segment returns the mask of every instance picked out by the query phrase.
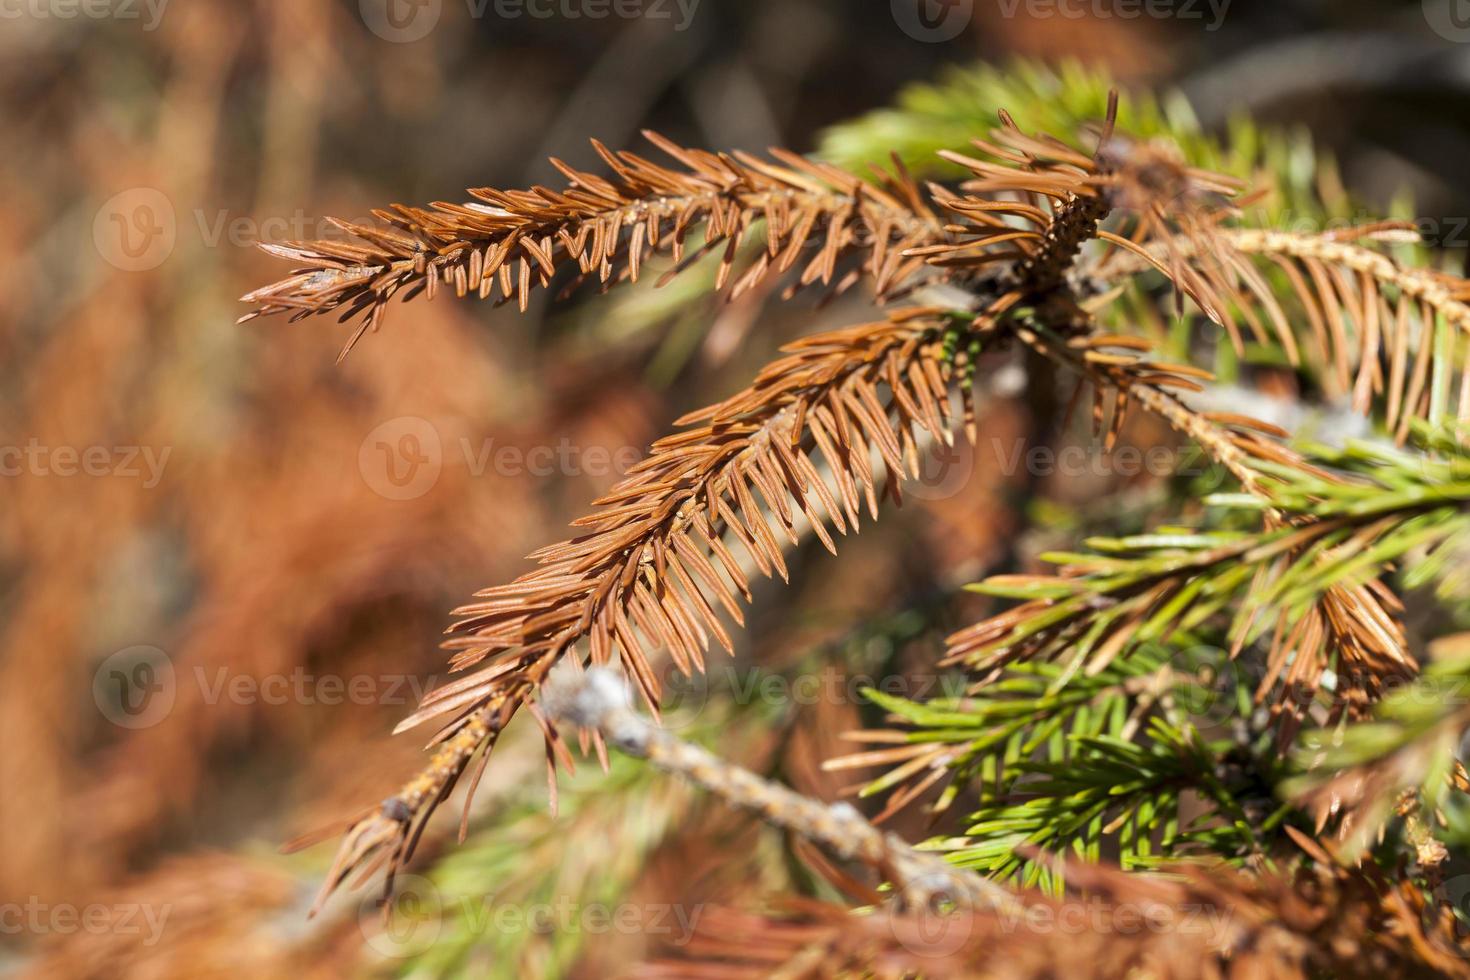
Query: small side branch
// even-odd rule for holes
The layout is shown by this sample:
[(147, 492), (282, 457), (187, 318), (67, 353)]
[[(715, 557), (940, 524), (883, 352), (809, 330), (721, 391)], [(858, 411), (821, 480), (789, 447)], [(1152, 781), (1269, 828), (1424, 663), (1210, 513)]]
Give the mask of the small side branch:
[(752, 811), (772, 825), (795, 832), (844, 859), (861, 861), (877, 869), (895, 884), (908, 908), (928, 909), (947, 901), (962, 909), (1017, 907), (1020, 901), (1004, 887), (952, 865), (937, 856), (920, 852), (895, 835), (879, 831), (848, 803), (825, 804), (760, 777), (662, 729), (633, 711), (627, 683), (618, 672), (603, 666), (584, 671), (569, 668), (548, 682), (542, 698), (552, 718), (600, 732), (609, 744), (630, 755), (646, 759), (661, 770), (680, 775), (735, 806)]
[[(1141, 358), (1125, 358), (1110, 354), (1090, 359), (1088, 350), (1071, 347), (1027, 327), (1019, 327), (1015, 335), (1024, 343), (1052, 361), (1102, 386), (1122, 388), (1128, 397), (1183, 435), (1192, 439), (1233, 476), (1248, 493), (1269, 501), (1270, 497), (1250, 463), (1249, 456), (1236, 442), (1239, 437), (1201, 413), (1192, 409), (1158, 380), (1170, 380), (1169, 369), (1180, 370), (1181, 365), (1163, 365)], [(1191, 378), (1200, 374), (1192, 371)]]

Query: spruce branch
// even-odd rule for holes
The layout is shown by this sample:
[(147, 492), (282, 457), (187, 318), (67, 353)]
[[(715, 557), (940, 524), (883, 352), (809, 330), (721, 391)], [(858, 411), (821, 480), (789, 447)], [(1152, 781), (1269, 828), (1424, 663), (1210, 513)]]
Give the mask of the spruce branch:
[[(318, 243), (277, 249), (304, 269), (247, 297), (261, 313), (364, 315), (357, 335), (380, 324), (387, 301), (444, 287), (526, 305), (566, 267), (571, 284), (636, 280), (651, 257), (668, 254), (672, 270), (723, 246), (714, 287), (738, 293), (782, 272), (841, 291), (868, 275), (880, 304), (940, 283), (941, 304), (891, 312), (886, 319), (797, 341), (741, 392), (690, 416), (576, 526), (578, 535), (532, 554), (538, 568), (460, 608), (446, 644), (462, 677), (431, 693), (401, 728), (438, 723), (431, 765), (348, 831), (325, 888), (386, 865), (389, 885), (433, 813), (478, 758), (475, 782), (503, 728), (525, 706), (543, 728), (550, 763), (571, 764), (544, 686), (560, 662), (575, 671), (618, 663), (656, 718), (661, 696), (657, 656), (687, 675), (702, 668), (711, 645), (732, 646), (726, 622), (741, 623), (752, 574), (788, 576), (783, 549), (809, 531), (830, 549), (845, 534), (916, 470), (920, 444), (976, 427), (974, 402), (953, 411), (954, 389), (970, 389), (980, 353), (1017, 342), (1076, 372), (1093, 390), (1093, 421), (1111, 446), (1132, 407), (1141, 407), (1205, 448), (1247, 492), (1233, 507), (1265, 521), (1260, 532), (1172, 530), (1098, 545), (1103, 554), (1066, 556), (1062, 577), (991, 583), (1026, 603), (951, 638), (950, 660), (989, 674), (1065, 656), (1034, 726), (1011, 727), (1007, 747), (1074, 725), (1054, 760), (1005, 759), (1005, 779), (1038, 783), (1028, 835), (1057, 846), (1094, 845), (1107, 817), (1133, 841), (1146, 840), (1177, 789), (1215, 786), (1214, 812), (1227, 826), (1172, 833), (1235, 857), (1263, 849), (1218, 766), (1231, 751), (1158, 714), (1172, 688), (1135, 677), (1105, 694), (1087, 684), (1128, 671), (1143, 642), (1167, 643), (1196, 628), (1230, 626), (1238, 652), (1272, 632), (1260, 694), (1278, 690), (1279, 735), (1286, 739), (1324, 691), (1333, 716), (1358, 717), (1391, 679), (1412, 673), (1395, 597), (1375, 578), (1387, 561), (1452, 538), (1435, 535), (1459, 521), (1460, 498), (1433, 494), (1401, 474), (1330, 473), (1273, 440), (1284, 434), (1239, 415), (1198, 413), (1186, 398), (1209, 373), (1146, 355), (1149, 344), (1098, 328), (1124, 286), (1148, 269), (1160, 273), (1241, 344), (1237, 319), (1297, 355), (1288, 309), (1313, 323), (1317, 355), (1357, 358), (1356, 394), (1386, 393), (1398, 427), (1444, 415), (1462, 293), (1454, 280), (1401, 268), (1331, 236), (1285, 240), (1237, 229), (1240, 182), (1197, 167), (1165, 144), (1114, 134), (1115, 97), (1089, 152), (1020, 129), (1008, 114), (972, 154), (944, 154), (966, 176), (956, 188), (919, 187), (902, 168), (873, 186), (832, 167), (773, 150), (775, 161), (690, 150), (651, 136), (677, 168), (599, 147), (611, 178), (563, 167), (565, 190), (475, 191), (476, 203), (380, 212), (384, 228), (346, 228), (366, 244)], [(813, 811), (733, 776), (718, 791), (774, 806), (832, 847), (837, 833), (857, 835), (844, 853), (885, 864), (888, 878), (909, 889), (909, 857), (852, 814)], [(895, 796), (900, 802), (984, 757), (972, 726), (942, 749), (890, 756), (916, 782)], [(1048, 702), (1072, 686), (1129, 706), (1120, 728), (1091, 730), (1088, 701)], [(1058, 758), (1121, 784), (1126, 771), (1148, 773), (1125, 799), (1091, 800), (1097, 785), (1056, 768)], [(1088, 815), (1070, 827), (1057, 801), (1070, 801)], [(714, 765), (672, 749), (665, 762)], [(705, 244), (686, 256), (683, 241), (695, 232)], [(970, 701), (949, 706), (958, 717), (984, 700)]]
[[(1097, 275), (1111, 281), (1161, 267), (1160, 255), (1168, 254), (1176, 264), (1167, 274), (1227, 328), (1238, 352), (1245, 349), (1232, 309), (1247, 321), (1258, 344), (1279, 345), (1292, 365), (1315, 365), (1330, 393), (1351, 394), (1354, 409), (1366, 414), (1374, 404), (1381, 404), (1386, 427), (1403, 443), (1416, 419), (1439, 425), (1451, 417), (1457, 406), (1450, 375), (1461, 372), (1458, 411), (1462, 419), (1470, 409), (1470, 304), (1470, 282), (1434, 269), (1403, 265), (1382, 250), (1389, 245), (1419, 242), (1411, 226), (1393, 221), (1317, 234), (1246, 228), (1218, 228), (1206, 248), (1184, 236), (1098, 267)], [(1300, 352), (1305, 345), (1314, 355), (1305, 361)], [(1279, 286), (1266, 278), (1274, 272)], [(1270, 321), (1269, 334), (1261, 317)]]
[[(974, 370), (969, 366), (982, 345), (1005, 340), (1004, 311), (1033, 296), (1037, 286), (1027, 260), (1050, 254), (1046, 268), (1075, 259), (1076, 229), (1049, 236), (1046, 230), (1080, 201), (1105, 199), (1147, 212), (1156, 159), (1121, 156), (1105, 165), (1059, 142), (1025, 136), (1003, 115), (1004, 126), (979, 146), (1002, 162), (970, 162), (982, 190), (1044, 198), (1049, 209), (1033, 204), (949, 202), (972, 223), (966, 245), (913, 248), (906, 254), (959, 274), (972, 284), (975, 312), (920, 308), (892, 313), (888, 321), (840, 330), (794, 343), (743, 392), (679, 421), (693, 428), (655, 443), (651, 455), (600, 503), (604, 509), (575, 523), (587, 533), (533, 554), (542, 567), (456, 611), (463, 618), (450, 628), (454, 670), (494, 662), (431, 693), (399, 731), (429, 720), (451, 718), (437, 739), (452, 739), (430, 767), (348, 837), (349, 867), (384, 849), (395, 864), (404, 858), (428, 814), (445, 798), (472, 757), (467, 733), (484, 732), (486, 743), (538, 689), (553, 666), (586, 640), (586, 659), (594, 665), (619, 660), (655, 713), (661, 693), (650, 659), (653, 647), (666, 649), (683, 672), (701, 668), (712, 637), (728, 649), (731, 644), (714, 606), (741, 623), (737, 593), (749, 598), (749, 585), (724, 538), (737, 541), (763, 575), (788, 574), (772, 524), (796, 544), (795, 515), (800, 510), (829, 551), (836, 549), (814, 502), (840, 534), (858, 526), (862, 501), (876, 519), (880, 492), (874, 457), (889, 471), (881, 493), (898, 499), (900, 478), (917, 467), (916, 432), (951, 439), (950, 384)], [(834, 495), (811, 461), (818, 452), (837, 484)], [(1170, 191), (1195, 178), (1187, 171), (1171, 171)], [(1037, 231), (1015, 232), (1004, 216), (1030, 223)], [(1077, 300), (1070, 287), (1059, 297), (1064, 314)], [(965, 403), (964, 429), (973, 433), (974, 405)], [(1012, 271), (993, 277), (995, 263), (1009, 263)]]
[[(1025, 600), (1023, 604), (951, 636), (949, 657), (985, 675), (1018, 660), (1066, 656), (1074, 670), (1096, 672), (1144, 642), (1166, 642), (1179, 630), (1191, 630), (1230, 610), (1232, 646), (1238, 652), (1270, 631), (1272, 650), (1261, 693), (1282, 684), (1280, 710), (1295, 724), (1332, 672), (1334, 710), (1361, 714), (1387, 686), (1412, 674), (1415, 668), (1395, 619), (1398, 602), (1370, 573), (1415, 548), (1449, 544), (1466, 530), (1464, 486), (1421, 487), (1389, 494), (1392, 475), (1376, 485), (1329, 481), (1297, 482), (1295, 492), (1312, 497), (1306, 509), (1285, 514), (1309, 519), (1254, 533), (1173, 528), (1128, 538), (1090, 540), (1094, 552), (1046, 555), (1062, 567), (1059, 576), (1009, 576), (994, 578), (976, 588), (997, 595)], [(1215, 502), (1255, 510), (1258, 502), (1224, 497)], [(1273, 498), (1285, 504), (1306, 502), (1283, 491)]]
[[(618, 661), (656, 713), (662, 690), (651, 659), (655, 650), (666, 650), (683, 673), (701, 670), (712, 642), (734, 649), (717, 607), (736, 624), (744, 622), (738, 598), (751, 598), (748, 578), (733, 550), (735, 542), (763, 575), (788, 574), (774, 527), (794, 544), (799, 514), (824, 545), (836, 551), (827, 523), (843, 534), (858, 527), (863, 503), (876, 518), (880, 495), (899, 499), (898, 481), (917, 467), (916, 431), (945, 439), (958, 421), (949, 397), (956, 353), (945, 337), (957, 329), (952, 320), (922, 309), (893, 314), (889, 320), (808, 338), (787, 347), (788, 356), (770, 365), (749, 389), (685, 419), (690, 429), (661, 441), (601, 503), (604, 509), (577, 522), (585, 534), (535, 553), (542, 567), (505, 586), (484, 590), (450, 630), (456, 670), (492, 658), (491, 664), (432, 691), (399, 731), (435, 719), (442, 724), (429, 765), (382, 805), (359, 818), (345, 836), (321, 899), (357, 868), (394, 870), (409, 857), (430, 815), (447, 798), (478, 752), (481, 759), (465, 802), (466, 812), (491, 748), (511, 716), (530, 702), (554, 665), (569, 654), (596, 666)], [(569, 759), (553, 726), (544, 727), (552, 758)], [(824, 460), (836, 489), (817, 471), (815, 457)]]
[[(526, 190), (471, 189), (469, 204), (438, 202), (425, 209), (400, 205), (372, 213), (381, 225), (367, 226), (333, 219), (333, 224), (355, 241), (321, 241), (261, 246), (273, 255), (303, 264), (297, 273), (242, 297), (258, 307), (241, 319), (289, 312), (293, 319), (335, 312), (343, 322), (361, 314), (363, 320), (342, 351), (344, 357), (367, 330), (378, 330), (392, 296), (432, 298), (442, 288), (528, 307), (533, 289), (549, 287), (562, 266), (575, 269), (568, 290), (592, 280), (606, 288), (621, 280), (636, 281), (652, 256), (667, 254), (674, 264), (664, 281), (700, 255), (724, 246), (716, 287), (722, 291), (732, 279), (740, 243), (763, 228), (765, 248), (735, 280), (730, 295), (739, 295), (765, 276), (789, 271), (806, 255), (797, 284), (821, 283), (842, 292), (867, 273), (879, 299), (899, 294), (924, 263), (905, 256), (907, 249), (945, 239), (928, 198), (901, 167), (875, 185), (837, 168), (774, 149), (775, 164), (743, 153), (719, 154), (683, 147), (650, 131), (644, 137), (679, 165), (669, 168), (631, 152), (615, 152), (593, 140), (594, 148), (613, 173), (612, 180), (551, 160), (569, 183), (561, 191), (539, 186)], [(836, 279), (840, 260), (857, 254), (863, 263)], [(702, 244), (686, 256), (686, 238), (702, 231)]]
[[(1019, 663), (994, 682), (977, 684), (964, 696), (917, 703), (869, 691), (868, 696), (904, 723), (904, 728), (848, 733), (850, 738), (879, 746), (828, 762), (833, 770), (882, 763), (896, 766), (864, 788), (864, 796), (898, 787), (886, 813), (896, 810), (945, 776), (951, 781), (931, 809), (940, 814), (971, 794), (979, 798), (961, 833), (929, 840), (925, 848), (945, 851), (953, 862), (1001, 878), (1021, 873), (1023, 885), (1051, 891), (1061, 887), (1051, 863), (1025, 857), (1036, 850), (1099, 860), (1105, 845), (1116, 849), (1126, 867), (1152, 867), (1164, 858), (1198, 854), (1242, 861), (1259, 859), (1280, 827), (1284, 811), (1271, 801), (1270, 762), (1258, 741), (1203, 736), (1193, 709), (1230, 667), (1222, 651), (1200, 646), (1181, 652), (1153, 643), (1093, 674), (1074, 676), (1062, 664)], [(1193, 812), (1181, 810), (1181, 800), (1192, 793)]]
[[(856, 734), (867, 741), (898, 744), (834, 761), (834, 766), (892, 762), (896, 767), (867, 787), (873, 793), (906, 783), (889, 809), (904, 805), (947, 774), (957, 780), (936, 805), (943, 810), (963, 785), (996, 802), (976, 815), (967, 836), (942, 843), (1002, 875), (1019, 869), (1013, 847), (1065, 840), (1093, 848), (1109, 812), (1109, 829), (1129, 829), (1128, 795), (1109, 795), (1130, 782), (1128, 772), (1111, 772), (1109, 753), (1118, 752), (1141, 730), (1157, 748), (1197, 744), (1175, 720), (1141, 723), (1121, 680), (1137, 670), (1169, 692), (1173, 663), (1153, 651), (1199, 649), (1192, 637), (1232, 607), (1237, 652), (1259, 637), (1278, 611), (1268, 668), (1260, 680), (1258, 698), (1279, 682), (1283, 690), (1273, 709), (1288, 735), (1325, 686), (1332, 691), (1333, 711), (1355, 717), (1415, 669), (1391, 615), (1397, 602), (1379, 583), (1359, 581), (1365, 573), (1412, 551), (1435, 549), (1421, 567), (1435, 568), (1467, 532), (1463, 447), (1455, 438), (1441, 437), (1439, 459), (1365, 446), (1288, 460), (1253, 459), (1256, 498), (1221, 497), (1217, 502), (1252, 512), (1267, 507), (1278, 516), (1273, 529), (1254, 533), (1169, 529), (1121, 540), (1092, 539), (1095, 555), (1051, 555), (1065, 566), (1061, 577), (999, 576), (976, 588), (1027, 603), (952, 637), (950, 661), (966, 662), (981, 675), (969, 698), (920, 706), (874, 696), (912, 729)], [(1257, 849), (1251, 834), (1232, 844), (1213, 831), (1191, 838), (1169, 828), (1161, 844), (1166, 850), (1207, 840), (1213, 854), (1250, 856)], [(1172, 806), (1165, 783), (1142, 785), (1150, 826)], [(1199, 777), (1183, 781), (1229, 811), (1238, 791)], [(1122, 768), (1179, 778), (1156, 762), (1189, 755), (1168, 751), (1148, 765), (1131, 757)], [(1029, 771), (1051, 781), (1013, 798), (1005, 788)], [(1035, 669), (1049, 678), (1042, 698), (1016, 700), (1035, 683)], [(1090, 811), (1081, 803), (1099, 773), (1098, 786), (1109, 788)], [(1092, 758), (1072, 750), (1105, 734), (1123, 741), (1097, 743)], [(1125, 371), (1130, 359), (1119, 355), (1098, 362)], [(1076, 338), (1070, 352), (1094, 349), (1085, 338)], [(1065, 657), (1058, 665), (1035, 664), (1034, 657)], [(1238, 813), (1223, 828), (1251, 827)], [(1212, 764), (1193, 767), (1197, 777), (1219, 768)], [(1047, 758), (1040, 765), (1030, 760), (1045, 745)], [(1092, 699), (1107, 694), (1107, 715)], [(1103, 716), (1112, 719), (1112, 732), (1097, 727)], [(1028, 882), (1046, 869), (1027, 866)]]
[[(946, 439), (952, 425), (949, 384), (954, 365), (945, 345), (947, 322), (921, 309), (896, 314), (889, 320), (812, 337), (786, 347), (789, 355), (767, 367), (747, 391), (681, 420), (689, 429), (660, 441), (624, 482), (598, 502), (603, 509), (575, 523), (585, 534), (535, 553), (542, 567), (458, 610), (448, 646), (457, 651), (452, 665), (459, 670), (490, 657), (509, 653), (487, 668), (435, 691), (403, 728), (480, 702), (495, 692), (539, 683), (556, 660), (586, 637), (592, 664), (619, 658), (655, 711), (661, 690), (648, 658), (654, 643), (668, 650), (684, 673), (701, 668), (712, 637), (728, 650), (732, 645), (714, 605), (738, 623), (744, 620), (736, 596), (750, 597), (749, 582), (724, 537), (737, 541), (762, 575), (788, 574), (772, 524), (793, 544), (798, 512), (831, 551), (836, 545), (825, 524), (844, 534), (859, 526), (863, 503), (876, 519), (880, 495), (898, 495), (898, 482), (917, 465), (915, 431)], [(834, 476), (835, 493), (818, 471), (812, 457), (820, 457)], [(887, 470), (887, 478), (872, 464), (875, 456)]]
[[(1461, 531), (1458, 489), (1464, 450), (1452, 437), (1438, 438), (1441, 460), (1373, 452), (1361, 447), (1341, 454), (1320, 450), (1311, 462), (1261, 435), (1271, 428), (1236, 415), (1213, 416), (1193, 411), (1176, 391), (1188, 392), (1201, 371), (1155, 363), (1136, 351), (1147, 345), (1124, 338), (1084, 337), (1063, 342), (1039, 323), (1016, 330), (1016, 335), (1043, 354), (1091, 379), (1096, 391), (1095, 420), (1103, 420), (1102, 393), (1116, 391), (1117, 401), (1108, 435), (1110, 442), (1128, 405), (1136, 401), (1194, 439), (1235, 477), (1267, 515), (1266, 528), (1291, 547), (1258, 553), (1262, 562), (1253, 578), (1236, 577), (1230, 588), (1214, 594), (1221, 599), (1248, 585), (1254, 598), (1244, 609), (1235, 632), (1236, 651), (1259, 635), (1274, 603), (1282, 605), (1265, 688), (1281, 680), (1293, 697), (1273, 710), (1285, 709), (1283, 736), (1290, 736), (1332, 659), (1352, 667), (1342, 693), (1359, 713), (1384, 683), (1413, 672), (1396, 618), (1398, 600), (1365, 573), (1417, 546), (1453, 541)], [(1197, 623), (1219, 608), (1205, 599), (1213, 593), (1194, 582), (1171, 603), (1177, 612), (1189, 611)], [(1171, 590), (1134, 597), (1141, 607), (1167, 606)], [(1426, 450), (1433, 435), (1421, 429), (1417, 435)], [(1332, 525), (1337, 515), (1351, 518), (1346, 527)], [(1297, 650), (1322, 651), (1312, 656), (1291, 656)], [(1354, 470), (1371, 479), (1343, 479)], [(1125, 644), (1126, 627), (1112, 639)], [(1121, 647), (1103, 646), (1115, 656)], [(1402, 535), (1388, 532), (1401, 525)], [(1123, 352), (1106, 352), (1110, 344)]]

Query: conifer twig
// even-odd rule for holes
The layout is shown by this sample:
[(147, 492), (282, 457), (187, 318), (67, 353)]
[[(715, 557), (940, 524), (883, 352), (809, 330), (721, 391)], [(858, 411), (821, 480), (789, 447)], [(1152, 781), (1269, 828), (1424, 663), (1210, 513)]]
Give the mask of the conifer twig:
[[(716, 247), (724, 248), (715, 288), (737, 296), (766, 276), (786, 272), (803, 260), (796, 287), (819, 282), (841, 293), (868, 273), (880, 300), (899, 294), (912, 275), (926, 266), (908, 250), (949, 240), (925, 195), (900, 165), (874, 185), (832, 166), (773, 148), (774, 163), (743, 153), (719, 154), (681, 146), (651, 131), (643, 135), (680, 167), (663, 166), (632, 152), (615, 152), (594, 140), (593, 147), (614, 174), (611, 179), (550, 161), (569, 181), (561, 191), (539, 186), (526, 190), (470, 189), (470, 203), (436, 202), (427, 209), (397, 205), (372, 212), (378, 227), (332, 220), (350, 239), (262, 245), (270, 253), (302, 264), (296, 273), (242, 297), (257, 308), (240, 319), (289, 312), (293, 319), (335, 312), (343, 322), (363, 313), (362, 322), (341, 352), (344, 357), (366, 331), (379, 329), (392, 296), (432, 298), (440, 288), (528, 307), (533, 289), (548, 287), (563, 265), (576, 269), (568, 290), (591, 280), (606, 288), (624, 280), (636, 282), (645, 263), (656, 254), (668, 254), (673, 263), (661, 283)], [(763, 225), (765, 249), (732, 280), (740, 243)], [(866, 263), (857, 269), (839, 270), (839, 260), (859, 253)], [(686, 237), (700, 228), (704, 239), (686, 256)]]
[[(1129, 338), (1087, 335), (1066, 343), (1024, 325), (1016, 330), (1017, 337), (1040, 354), (1092, 381), (1099, 395), (1110, 388), (1120, 397), (1108, 435), (1110, 443), (1117, 436), (1128, 400), (1134, 401), (1184, 436), (1192, 439), (1235, 478), (1247, 492), (1266, 499), (1267, 493), (1256, 470), (1250, 465), (1250, 456), (1268, 456), (1285, 463), (1296, 462), (1294, 454), (1274, 444), (1262, 441), (1252, 430), (1280, 435), (1264, 424), (1247, 418), (1235, 418), (1233, 428), (1191, 409), (1174, 391), (1199, 391), (1198, 381), (1211, 379), (1210, 373), (1191, 366), (1158, 362), (1139, 356), (1107, 352), (1110, 346), (1140, 350), (1141, 344)], [(1095, 406), (1094, 417), (1100, 421), (1102, 406)]]
[[(1379, 223), (1319, 234), (1238, 227), (1216, 228), (1206, 243), (1185, 236), (1163, 239), (1098, 266), (1094, 273), (1109, 282), (1151, 269), (1165, 272), (1214, 319), (1224, 324), (1238, 352), (1245, 349), (1231, 310), (1244, 319), (1261, 345), (1269, 342), (1262, 318), (1269, 320), (1284, 353), (1294, 366), (1303, 363), (1295, 334), (1301, 332), (1329, 392), (1351, 395), (1355, 411), (1367, 413), (1376, 395), (1383, 398), (1385, 425), (1403, 443), (1416, 418), (1438, 423), (1451, 414), (1450, 374), (1457, 366), (1455, 354), (1458, 339), (1461, 378), (1458, 416), (1470, 419), (1470, 360), (1463, 352), (1470, 343), (1470, 282), (1434, 269), (1402, 265), (1380, 249), (1387, 244), (1418, 243), (1419, 234), (1400, 221)], [(1270, 285), (1263, 272), (1279, 272), (1289, 288), (1284, 291)], [(1168, 256), (1173, 266), (1165, 268), (1162, 256)]]

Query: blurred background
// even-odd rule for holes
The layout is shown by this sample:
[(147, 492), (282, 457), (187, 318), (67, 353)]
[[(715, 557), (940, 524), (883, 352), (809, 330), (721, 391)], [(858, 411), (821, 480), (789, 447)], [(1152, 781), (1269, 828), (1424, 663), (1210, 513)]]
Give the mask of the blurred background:
[[(1409, 196), (1450, 245), (1466, 245), (1470, 7), (1462, 0), (890, 0), (0, 0), (0, 495), (0, 976), (613, 975), (669, 937), (657, 927), (591, 928), (587, 908), (692, 910), (804, 881), (802, 862), (757, 861), (786, 847), (679, 789), (624, 769), (563, 788), (561, 817), (547, 816), (538, 732), (518, 725), (487, 774), (463, 849), (448, 806), (416, 859), (420, 930), (397, 936), (377, 918), (371, 887), (305, 919), (333, 845), (284, 857), (279, 845), (385, 797), (421, 762), (422, 734), (388, 734), (444, 669), (436, 643), (450, 609), (476, 589), (513, 577), (681, 414), (738, 388), (786, 338), (865, 317), (858, 292), (821, 311), (759, 291), (731, 304), (641, 288), (519, 314), (448, 297), (394, 308), (385, 327), (335, 364), (350, 330), (330, 319), (237, 323), (240, 295), (289, 271), (256, 243), (341, 236), (324, 215), (366, 221), (375, 206), (463, 199), (465, 187), (551, 181), (548, 154), (597, 170), (587, 137), (633, 147), (645, 126), (708, 148), (817, 150), (824, 128), (890, 103), (902, 87), (981, 61), (1079, 59), (1140, 90), (1179, 90), (1211, 132), (1242, 111), (1270, 124), (1305, 126), (1370, 208)], [(996, 387), (978, 451), (940, 463), (902, 512), (845, 544), (842, 562), (802, 550), (789, 588), (760, 593), (735, 662), (776, 678), (931, 659), (943, 626), (974, 610), (950, 594), (982, 570), (1017, 562), (1038, 499), (1063, 516), (1127, 476), (1008, 476), (990, 448), (1019, 444), (1035, 411)], [(690, 733), (719, 732), (722, 750), (817, 796), (834, 799), (855, 777), (818, 769), (863, 717), (857, 696), (775, 700), (738, 718), (703, 687), (686, 693)]]

